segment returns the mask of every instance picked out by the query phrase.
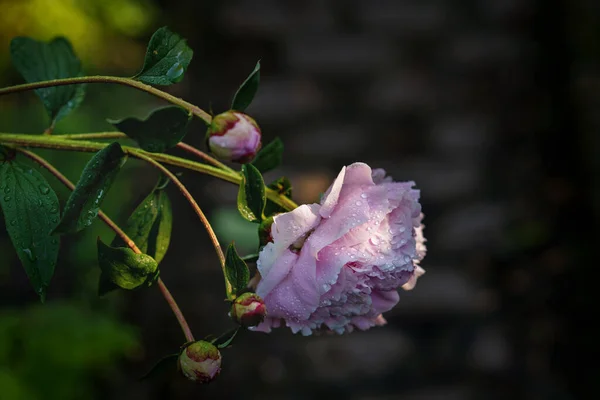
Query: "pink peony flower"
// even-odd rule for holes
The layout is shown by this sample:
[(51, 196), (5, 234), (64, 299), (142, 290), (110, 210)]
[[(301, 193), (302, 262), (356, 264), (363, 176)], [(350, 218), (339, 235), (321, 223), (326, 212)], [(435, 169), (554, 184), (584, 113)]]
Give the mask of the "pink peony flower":
[(412, 189), (414, 182), (394, 182), (380, 169), (372, 171), (365, 163), (356, 163), (343, 168), (334, 182), (324, 195), (320, 204), (303, 205), (290, 212), (275, 216), (271, 231), (273, 242), (268, 243), (261, 252), (257, 264), (260, 277), (255, 292), (264, 299), (268, 312), (266, 320), (254, 329), (267, 332), (284, 322), (294, 332), (309, 335), (314, 331), (352, 332), (355, 328), (365, 330), (373, 326), (386, 324), (381, 314), (393, 308), (399, 301), (398, 288), (413, 289), (417, 278), (425, 272), (418, 264), (426, 252), (421, 222), (422, 217), (418, 190)]

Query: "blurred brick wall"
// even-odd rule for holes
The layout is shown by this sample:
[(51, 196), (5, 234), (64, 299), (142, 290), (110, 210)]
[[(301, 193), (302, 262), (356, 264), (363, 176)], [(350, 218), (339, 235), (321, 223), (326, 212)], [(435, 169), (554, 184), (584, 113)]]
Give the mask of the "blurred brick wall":
[[(176, 398), (223, 398), (300, 399), (327, 396), (356, 399), (571, 399), (573, 391), (561, 360), (568, 360), (569, 322), (561, 296), (575, 291), (565, 283), (575, 269), (576, 229), (567, 210), (582, 196), (576, 183), (590, 158), (573, 162), (583, 150), (578, 131), (580, 119), (589, 120), (588, 130), (599, 125), (592, 111), (579, 115), (570, 108), (579, 100), (598, 106), (597, 96), (571, 98), (573, 46), (577, 37), (577, 21), (588, 9), (557, 1), (511, 0), (425, 0), (315, 1), (242, 0), (217, 2), (163, 2), (166, 23), (187, 37), (196, 54), (186, 84), (176, 88), (177, 94), (216, 111), (225, 110), (232, 94), (259, 57), (262, 61), (261, 88), (248, 112), (260, 122), (267, 140), (280, 135), (286, 144), (284, 167), (278, 172), (291, 177), (300, 201), (315, 201), (342, 166), (360, 160), (385, 169), (398, 180), (415, 180), (421, 190), (429, 252), (422, 266), (428, 271), (412, 293), (402, 293), (399, 305), (386, 315), (389, 326), (340, 337), (295, 337), (284, 329), (270, 335), (245, 334), (224, 355), (224, 369), (220, 380), (206, 388), (166, 380), (134, 386), (125, 378), (121, 394), (113, 397)], [(230, 326), (225, 315), (219, 269), (205, 234), (182, 199), (176, 201), (176, 223), (180, 224), (169, 258), (163, 276), (179, 300), (198, 335), (219, 332)], [(131, 314), (146, 332), (147, 359), (141, 369), (177, 345), (180, 335), (172, 317), (157, 295), (135, 294), (131, 304), (153, 310), (146, 315)], [(204, 207), (232, 204), (235, 188), (208, 179), (185, 176)], [(196, 125), (198, 136), (190, 141), (202, 144), (201, 124)], [(597, 73), (582, 76), (598, 84)]]

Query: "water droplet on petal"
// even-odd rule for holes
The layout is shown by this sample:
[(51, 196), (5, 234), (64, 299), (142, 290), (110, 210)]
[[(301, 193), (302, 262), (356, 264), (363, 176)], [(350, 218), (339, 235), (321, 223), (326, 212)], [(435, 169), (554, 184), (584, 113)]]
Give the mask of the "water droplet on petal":
[(362, 193), (361, 196), (364, 200), (365, 199), (367, 198), (367, 194), (366, 193)]
[(369, 242), (375, 246), (378, 246), (380, 242), (378, 238), (376, 237), (371, 237), (369, 241), (371, 241)]
[(362, 202), (360, 201), (356, 201), (356, 203), (354, 203), (358, 206), (361, 206), (362, 204)]

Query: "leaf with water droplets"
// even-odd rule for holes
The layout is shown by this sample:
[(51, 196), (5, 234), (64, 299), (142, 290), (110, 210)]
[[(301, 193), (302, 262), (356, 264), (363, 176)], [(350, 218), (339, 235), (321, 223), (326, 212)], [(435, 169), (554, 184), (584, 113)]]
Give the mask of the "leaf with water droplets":
[(0, 202), (6, 222), (6, 226), (8, 233), (33, 287), (43, 303), (46, 292), (54, 272), (59, 250), (59, 238), (50, 234), (57, 222), (59, 214), (59, 203), (55, 193), (41, 174), (15, 161), (0, 163)]
[(245, 262), (240, 257), (237, 252), (233, 243), (228, 246), (225, 257), (225, 267), (226, 277), (232, 287), (232, 293), (228, 294), (228, 298), (234, 298), (245, 290), (246, 290), (249, 280), (249, 270)]
[[(75, 54), (69, 41), (63, 37), (58, 37), (48, 42), (42, 42), (26, 37), (16, 37), (11, 41), (10, 48), (11, 59), (14, 66), (28, 83), (57, 79), (77, 77), (83, 75), (81, 63)], [(36, 89), (35, 91), (43, 103), (51, 119), (53, 125), (80, 105), (84, 98), (85, 88), (84, 84), (67, 85)]]
[(151, 38), (147, 48), (144, 64), (141, 71), (132, 78), (148, 84), (159, 85), (170, 85), (181, 81), (193, 55), (193, 51), (187, 46), (186, 41), (177, 34), (171, 31), (166, 27), (162, 27), (157, 30)]
[(109, 121), (119, 130), (137, 142), (142, 149), (151, 152), (163, 152), (175, 146), (182, 141), (187, 132), (187, 128), (192, 116), (188, 111), (176, 106), (170, 106), (154, 110), (145, 120), (140, 120), (136, 118), (128, 118), (118, 121)]
[(80, 231), (90, 225), (97, 216), (102, 202), (122, 166), (126, 160), (126, 155), (119, 144), (114, 142), (95, 154), (85, 167), (77, 184), (70, 196), (65, 207), (61, 221), (54, 231), (56, 233), (74, 233)]
[(244, 164), (242, 167), (242, 181), (239, 187), (237, 202), (239, 212), (248, 221), (261, 223), (260, 222), (263, 218), (263, 212), (265, 207), (266, 199), (264, 182), (261, 174), (256, 167), (251, 164)]
[(251, 73), (246, 79), (240, 86), (235, 94), (233, 99), (231, 108), (234, 110), (243, 112), (251, 103), (258, 89), (259, 84), (260, 80), (260, 61), (258, 61), (254, 69)]
[[(171, 203), (164, 188), (167, 185), (161, 180), (153, 190), (138, 206), (129, 217), (123, 229), (127, 235), (138, 247), (142, 252), (148, 254), (160, 263), (167, 251), (170, 241), (172, 226), (172, 214)], [(112, 247), (124, 247), (128, 245), (117, 234), (111, 244)]]
[(137, 254), (128, 247), (112, 247), (105, 244), (98, 238), (97, 240), (98, 260), (101, 271), (99, 287), (99, 294), (102, 295), (115, 288), (119, 287), (128, 290), (135, 289), (143, 285), (150, 286), (159, 276), (158, 263), (153, 258), (146, 254)]

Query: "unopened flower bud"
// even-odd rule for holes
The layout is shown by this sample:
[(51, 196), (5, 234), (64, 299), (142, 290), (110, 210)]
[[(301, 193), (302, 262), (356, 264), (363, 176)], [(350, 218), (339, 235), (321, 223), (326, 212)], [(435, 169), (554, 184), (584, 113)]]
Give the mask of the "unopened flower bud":
[(261, 130), (255, 121), (247, 115), (236, 111), (227, 111), (214, 117), (207, 131), (207, 138), (208, 146), (213, 154), (218, 158), (222, 160), (244, 163), (250, 162), (261, 148)]
[(259, 325), (263, 321), (266, 316), (267, 312), (263, 299), (254, 293), (245, 293), (236, 298), (232, 306), (231, 313), (231, 317), (237, 322), (244, 327), (251, 327)]
[(178, 366), (183, 375), (190, 380), (200, 383), (206, 383), (210, 382), (220, 373), (221, 367), (221, 355), (218, 349), (211, 343), (204, 341), (197, 341), (186, 347), (179, 356), (178, 361)]

